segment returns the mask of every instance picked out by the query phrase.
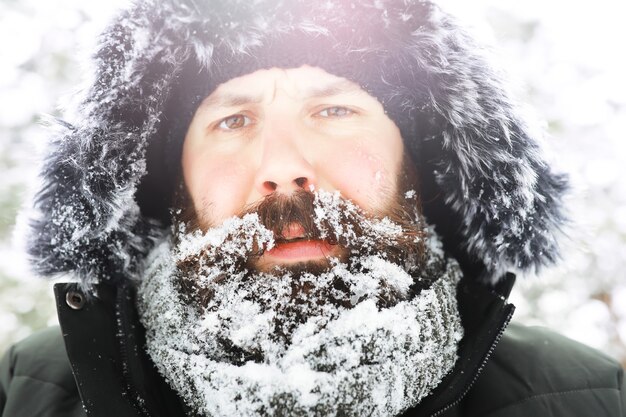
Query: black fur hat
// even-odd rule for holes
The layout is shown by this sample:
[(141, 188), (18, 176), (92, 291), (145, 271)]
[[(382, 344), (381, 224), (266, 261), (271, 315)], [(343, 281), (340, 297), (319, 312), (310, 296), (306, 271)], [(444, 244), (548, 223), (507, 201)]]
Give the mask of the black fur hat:
[(479, 46), (450, 17), (429, 1), (407, 0), (329, 0), (312, 2), (307, 0), (137, 0), (114, 21), (102, 35), (94, 60), (96, 73), (79, 107), (80, 119), (69, 123), (53, 139), (42, 173), (44, 184), (35, 202), (39, 217), (33, 219), (29, 250), (36, 268), (41, 274), (75, 273), (86, 286), (99, 281), (140, 278), (143, 260), (157, 237), (167, 232), (167, 209), (178, 178), (182, 138), (198, 103), (221, 82), (262, 68), (316, 66), (357, 83), (380, 101), (391, 119), (397, 124), (419, 172), (424, 213), (443, 238), (446, 250), (460, 261), (465, 273), (494, 283), (506, 270), (529, 270), (554, 261), (558, 256), (557, 237), (564, 220), (561, 205), (567, 179), (551, 172), (543, 158), (537, 141), (514, 106), (505, 86)]

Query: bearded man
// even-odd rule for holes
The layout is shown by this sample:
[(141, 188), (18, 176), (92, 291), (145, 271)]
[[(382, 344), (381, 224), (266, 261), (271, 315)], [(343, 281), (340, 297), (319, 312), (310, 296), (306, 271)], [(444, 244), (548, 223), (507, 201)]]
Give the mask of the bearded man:
[(514, 307), (506, 302), (516, 271), (533, 270), (556, 260), (566, 179), (552, 172), (542, 157), (537, 139), (520, 117), (500, 79), (472, 39), (436, 6), (426, 1), (227, 2), (138, 0), (106, 30), (96, 57), (96, 76), (79, 107), (83, 117), (55, 136), (43, 171), (44, 185), (37, 199), (31, 246), (34, 264), (43, 275), (73, 273), (80, 283), (55, 285), (61, 330), (52, 328), (19, 343), (6, 355), (0, 372), (2, 415), (21, 416), (364, 416), (554, 416), (625, 415), (623, 372), (617, 363), (599, 352), (544, 330), (509, 324)]

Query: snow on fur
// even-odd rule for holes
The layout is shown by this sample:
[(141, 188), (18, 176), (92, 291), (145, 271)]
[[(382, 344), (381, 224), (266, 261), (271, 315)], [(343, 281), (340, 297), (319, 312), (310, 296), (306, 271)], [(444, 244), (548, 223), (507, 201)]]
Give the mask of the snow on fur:
[(143, 259), (168, 227), (141, 214), (147, 204), (138, 200), (136, 192), (144, 180), (159, 173), (147, 172), (146, 154), (157, 143), (171, 142), (180, 144), (181, 137), (169, 137), (163, 127), (168, 100), (175, 94), (180, 74), (205, 71), (210, 75), (206, 91), (229, 78), (272, 66), (292, 67), (308, 64), (353, 80), (382, 102), (388, 114), (399, 127), (424, 182), (442, 196), (442, 207), (450, 213), (439, 219), (440, 207), (424, 207), (429, 221), (439, 227), (447, 221), (454, 226), (442, 238), (461, 253), (464, 262), (485, 264), (487, 279), (495, 280), (505, 269), (527, 270), (551, 263), (558, 257), (557, 238), (563, 219), (561, 202), (566, 186), (564, 177), (552, 173), (542, 158), (538, 142), (517, 111), (501, 79), (477, 44), (448, 16), (428, 1), (388, 0), (323, 1), (282, 1), (138, 0), (115, 20), (101, 37), (99, 49), (94, 56), (96, 72), (78, 111), (82, 118), (70, 122), (51, 140), (50, 151), (42, 169), (43, 185), (35, 204), (39, 214), (33, 222), (29, 249), (36, 269), (44, 275), (74, 273), (86, 285), (101, 280), (133, 279), (140, 276)]

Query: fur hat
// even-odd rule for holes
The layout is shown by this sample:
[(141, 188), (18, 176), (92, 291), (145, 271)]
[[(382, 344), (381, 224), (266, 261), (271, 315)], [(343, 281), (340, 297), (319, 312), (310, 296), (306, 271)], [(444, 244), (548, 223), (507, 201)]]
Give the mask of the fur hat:
[(494, 283), (507, 269), (528, 270), (553, 262), (558, 257), (557, 236), (564, 220), (561, 205), (567, 179), (552, 172), (541, 155), (540, 146), (511, 101), (503, 82), (478, 45), (447, 15), (429, 1), (407, 0), (326, 0), (321, 2), (266, 0), (137, 0), (104, 31), (94, 58), (96, 74), (79, 107), (80, 119), (69, 123), (52, 139), (42, 173), (44, 183), (34, 203), (39, 215), (33, 219), (29, 250), (37, 271), (44, 275), (74, 273), (86, 287), (95, 282), (140, 278), (142, 262), (157, 238), (167, 232), (167, 212), (180, 168), (180, 153), (184, 134), (198, 103), (221, 82), (262, 68), (312, 65), (355, 82), (381, 102), (390, 118), (397, 124), (419, 173), (424, 213), (443, 238), (446, 251), (458, 259), (466, 274)]

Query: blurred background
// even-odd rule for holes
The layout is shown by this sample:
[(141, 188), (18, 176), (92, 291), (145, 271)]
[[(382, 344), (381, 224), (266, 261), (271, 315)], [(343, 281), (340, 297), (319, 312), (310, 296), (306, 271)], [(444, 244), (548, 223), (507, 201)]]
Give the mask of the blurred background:
[[(548, 326), (570, 337), (602, 350), (626, 364), (626, 183), (621, 179), (626, 167), (626, 51), (622, 44), (626, 37), (626, 3), (609, 0), (589, 2), (490, 0), (444, 0), (442, 5), (471, 26), (473, 32), (491, 45), (503, 68), (509, 73), (516, 96), (542, 121), (547, 132), (546, 146), (551, 152), (553, 166), (572, 175), (573, 188), (568, 203), (572, 220), (561, 266), (519, 280), (511, 300), (517, 305), (515, 321)], [(37, 162), (46, 142), (45, 115), (62, 116), (64, 104), (80, 84), (85, 67), (82, 63), (114, 10), (127, 1), (89, 2), (78, 0), (0, 0), (0, 354), (12, 343), (39, 329), (56, 323), (51, 284), (35, 277), (29, 269), (22, 248), (22, 239), (26, 216), (19, 211), (27, 202), (37, 181)]]

